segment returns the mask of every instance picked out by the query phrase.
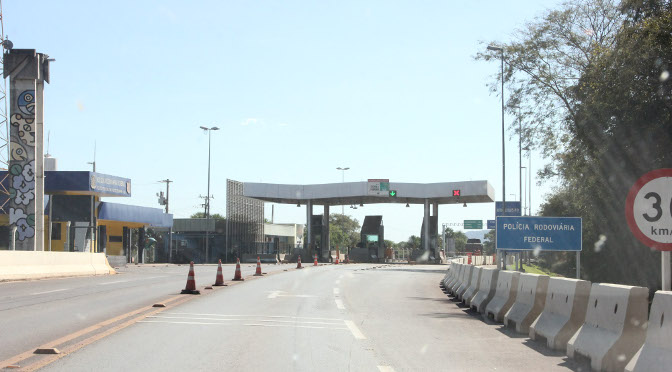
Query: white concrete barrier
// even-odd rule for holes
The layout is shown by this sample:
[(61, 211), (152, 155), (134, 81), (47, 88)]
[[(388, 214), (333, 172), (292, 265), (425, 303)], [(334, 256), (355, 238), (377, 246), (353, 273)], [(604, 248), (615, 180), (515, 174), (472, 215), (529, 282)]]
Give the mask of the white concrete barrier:
[(469, 287), (473, 279), (473, 275), (476, 268), (472, 265), (468, 265), (466, 268), (465, 276), (464, 277), (465, 279), (455, 292), (456, 296), (459, 300), (463, 300), (462, 296)]
[(557, 350), (566, 350), (568, 341), (582, 325), (584, 321), (591, 287), (591, 283), (587, 281), (574, 279), (553, 277), (549, 279), (544, 308), (541, 314), (531, 325), (529, 331), (529, 337), (533, 340), (545, 339), (548, 347)]
[(485, 309), (496, 293), (496, 286), (500, 270), (493, 268), (483, 268), (482, 270), (478, 291), (471, 301), (469, 302), (469, 306), (473, 309), (481, 313), (485, 313)]
[(484, 317), (487, 318), (491, 316), (497, 322), (502, 322), (505, 315), (515, 302), (517, 292), (518, 282), (520, 276), (520, 272), (514, 271), (500, 271), (498, 275), (496, 291), (494, 296), (485, 308)]
[(641, 347), (646, 337), (648, 294), (648, 288), (610, 284), (604, 284), (594, 283), (592, 285), (584, 323), (568, 342), (567, 347), (567, 355), (573, 359), (578, 355), (589, 358), (593, 369), (603, 371), (620, 371), (624, 369), (628, 362)]
[(528, 334), (530, 326), (543, 310), (545, 302), (547, 289), (549, 280), (549, 276), (534, 274), (521, 274), (519, 279), (516, 298), (515, 302), (504, 318), (504, 323), (507, 327), (511, 326), (515, 326), (516, 332)]
[(9, 280), (20, 280), (44, 278), (89, 275), (102, 275), (115, 273), (114, 269), (110, 267), (104, 253), (76, 252), (22, 251), (0, 251), (0, 281)]
[(643, 345), (627, 365), (625, 371), (632, 372), (647, 371), (656, 372), (668, 371), (672, 369), (672, 291), (657, 291), (654, 296), (650, 312), (645, 340)]
[(449, 284), (456, 279), (459, 273), (460, 267), (461, 265), (457, 263), (453, 262), (450, 266), (450, 272), (448, 276), (444, 281), (444, 286), (447, 291), (449, 288)]
[(480, 286), (480, 282), (482, 274), (482, 267), (475, 267), (471, 274), (471, 282), (469, 286), (463, 294), (461, 299), (465, 304), (469, 305), (474, 297), (478, 291)]
[(464, 265), (463, 264), (458, 278), (451, 286), (450, 291), (454, 296), (456, 292), (456, 291), (463, 282), (464, 282), (466, 273), (470, 265)]

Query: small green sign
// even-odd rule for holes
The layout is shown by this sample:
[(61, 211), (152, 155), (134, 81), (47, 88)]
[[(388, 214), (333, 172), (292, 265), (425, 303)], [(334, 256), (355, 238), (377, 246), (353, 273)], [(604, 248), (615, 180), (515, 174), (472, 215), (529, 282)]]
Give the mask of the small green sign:
[(396, 197), (397, 195), (397, 191), (395, 190), (390, 190), (389, 192), (389, 196), (392, 197)]
[(481, 220), (464, 220), (464, 229), (483, 229), (483, 221)]

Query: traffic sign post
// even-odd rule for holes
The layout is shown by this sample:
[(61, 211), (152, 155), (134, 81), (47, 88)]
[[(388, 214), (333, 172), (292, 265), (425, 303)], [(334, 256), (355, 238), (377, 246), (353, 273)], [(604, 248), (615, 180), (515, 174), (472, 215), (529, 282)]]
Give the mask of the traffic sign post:
[(661, 251), (662, 290), (667, 291), (672, 290), (672, 281), (670, 261), (670, 251), (672, 251), (672, 169), (666, 168), (652, 171), (640, 177), (630, 190), (626, 199), (625, 212), (628, 225), (634, 235), (643, 243), (649, 247)]
[(496, 228), (496, 220), (487, 220), (487, 229), (492, 230)]

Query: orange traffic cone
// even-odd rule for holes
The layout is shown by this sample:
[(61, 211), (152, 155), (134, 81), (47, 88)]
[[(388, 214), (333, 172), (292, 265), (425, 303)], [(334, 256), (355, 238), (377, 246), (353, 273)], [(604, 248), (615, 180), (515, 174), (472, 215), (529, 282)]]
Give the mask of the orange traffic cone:
[(301, 256), (299, 255), (298, 257), (297, 266), (296, 268), (298, 269), (302, 269), (301, 262)]
[(212, 285), (215, 286), (226, 286), (226, 284), (224, 284), (224, 282), (222, 270), (222, 266), (221, 259), (219, 259), (218, 263), (218, 267), (215, 284)]
[(317, 255), (316, 253), (314, 256), (314, 266), (318, 266), (318, 262)]
[(337, 252), (336, 258), (334, 262), (335, 265), (339, 264), (339, 255)]
[(196, 290), (196, 286), (194, 276), (194, 264), (193, 262), (194, 261), (190, 262), (190, 267), (187, 280), (186, 287), (181, 292), (181, 294), (200, 294), (200, 291)]
[(241, 274), (240, 263), (239, 259), (237, 259), (237, 262), (234, 276), (233, 280), (236, 281), (244, 281)]
[(255, 276), (262, 276), (262, 273), (260, 261), (259, 255), (257, 258), (257, 262), (256, 271), (254, 275)]

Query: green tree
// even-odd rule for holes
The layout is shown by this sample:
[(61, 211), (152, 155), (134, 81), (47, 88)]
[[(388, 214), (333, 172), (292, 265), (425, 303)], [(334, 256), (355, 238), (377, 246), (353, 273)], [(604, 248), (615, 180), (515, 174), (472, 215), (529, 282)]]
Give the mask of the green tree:
[[(625, 200), (628, 190), (639, 176), (652, 169), (672, 166), (672, 154), (669, 150), (672, 139), (672, 114), (670, 70), (672, 65), (672, 8), (670, 1), (652, 0), (625, 0), (621, 3), (607, 0), (571, 1), (529, 24), (517, 34), (513, 42), (503, 45), (506, 66), (504, 76), (509, 90), (507, 108), (512, 114), (514, 106), (522, 107), (524, 142), (540, 149), (551, 161), (540, 175), (547, 179), (552, 178), (559, 184), (541, 208), (540, 214), (546, 216), (578, 216), (583, 218), (583, 239), (582, 264), (583, 277), (590, 280), (648, 286), (653, 289), (659, 286), (658, 254), (652, 252), (633, 237), (624, 219)], [(544, 252), (537, 259), (539, 264), (559, 273), (574, 275), (574, 254)], [(490, 60), (499, 57), (498, 52), (478, 54), (477, 59)], [(491, 86), (496, 89), (500, 81), (496, 79)]]
[[(206, 216), (204, 212), (196, 212), (189, 217), (192, 218), (206, 218)], [(211, 219), (220, 220), (225, 220), (225, 217), (217, 213), (213, 214), (211, 214), (210, 217)]]
[(330, 214), (329, 219), (330, 244), (332, 248), (338, 247), (342, 249), (349, 247), (355, 247), (360, 240), (361, 225), (357, 220), (346, 215), (333, 213), (335, 214)]
[(445, 234), (447, 239), (453, 239), (455, 242), (455, 248), (456, 252), (464, 252), (468, 237), (461, 231), (456, 231), (449, 227), (446, 227)]
[(421, 248), (421, 237), (413, 235), (409, 237), (407, 241), (406, 247), (410, 249), (417, 249)]
[(484, 250), (486, 254), (491, 254), (495, 253), (495, 230), (493, 229), (494, 230), (490, 230), (485, 234), (483, 244)]

